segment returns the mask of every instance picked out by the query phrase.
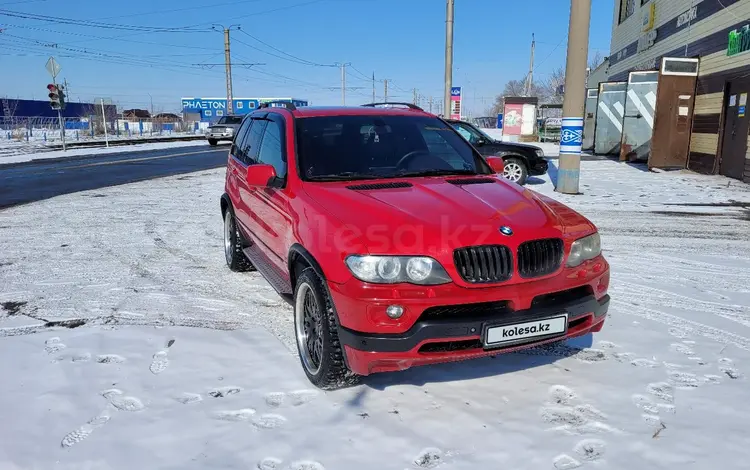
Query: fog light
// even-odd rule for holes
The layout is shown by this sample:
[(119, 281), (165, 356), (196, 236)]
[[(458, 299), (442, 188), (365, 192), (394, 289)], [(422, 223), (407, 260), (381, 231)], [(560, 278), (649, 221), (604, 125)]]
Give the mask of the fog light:
[(396, 305), (391, 305), (386, 308), (386, 312), (387, 316), (393, 319), (397, 319), (401, 317), (403, 314), (404, 310), (402, 306)]

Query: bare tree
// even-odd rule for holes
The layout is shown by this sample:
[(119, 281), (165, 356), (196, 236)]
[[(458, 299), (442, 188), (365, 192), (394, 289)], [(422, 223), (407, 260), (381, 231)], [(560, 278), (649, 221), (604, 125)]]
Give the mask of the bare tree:
[(596, 69), (596, 68), (604, 62), (605, 58), (601, 53), (600, 51), (597, 51), (593, 57), (591, 57), (588, 63), (588, 66), (591, 72), (592, 71)]
[(559, 67), (551, 73), (548, 79), (543, 83), (545, 103), (558, 104), (562, 103), (563, 99), (562, 88), (565, 83), (565, 71), (563, 67)]

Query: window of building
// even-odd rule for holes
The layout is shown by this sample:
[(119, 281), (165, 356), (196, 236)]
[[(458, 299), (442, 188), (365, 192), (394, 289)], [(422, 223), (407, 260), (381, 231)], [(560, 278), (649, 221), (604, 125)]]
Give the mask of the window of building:
[(212, 116), (212, 114), (213, 114), (211, 110), (206, 110), (204, 114), (208, 117)]
[(620, 4), (620, 8), (619, 23), (622, 23), (635, 13), (636, 4), (636, 0), (621, 0)]
[(236, 108), (239, 109), (243, 109), (243, 102), (237, 102), (236, 104)]
[(223, 116), (224, 114), (225, 113), (221, 110), (217, 110), (216, 112), (216, 116)]

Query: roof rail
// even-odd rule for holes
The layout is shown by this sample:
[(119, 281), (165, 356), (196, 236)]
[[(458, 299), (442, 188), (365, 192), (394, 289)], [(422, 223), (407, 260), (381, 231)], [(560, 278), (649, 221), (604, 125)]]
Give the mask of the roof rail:
[(258, 109), (272, 107), (271, 104), (281, 105), (286, 108), (292, 111), (293, 111), (297, 109), (295, 105), (291, 102), (287, 101), (277, 100), (275, 101), (269, 101), (261, 103), (258, 107)]
[(415, 110), (424, 111), (423, 109), (416, 105), (411, 103), (403, 102), (375, 102), (377, 103), (372, 103), (361, 105), (367, 107), (374, 107), (388, 105), (396, 105), (405, 106), (411, 109)]

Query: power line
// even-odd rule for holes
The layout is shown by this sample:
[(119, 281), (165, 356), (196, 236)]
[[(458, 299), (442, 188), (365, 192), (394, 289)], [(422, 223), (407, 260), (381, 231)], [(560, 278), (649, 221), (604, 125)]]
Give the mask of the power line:
[(297, 61), (302, 64), (307, 65), (322, 67), (337, 67), (333, 64), (322, 64), (307, 60), (294, 55), (288, 53), (275, 47), (268, 43), (250, 34), (244, 30), (240, 30), (240, 32), (271, 49), (281, 54)]
[(19, 12), (4, 9), (0, 9), (0, 16), (6, 16), (41, 21), (59, 24), (108, 29), (112, 29), (129, 31), (148, 32), (204, 32), (200, 30), (190, 29), (190, 27), (153, 27), (133, 25), (127, 25), (107, 23), (84, 20), (79, 20), (68, 18)]

